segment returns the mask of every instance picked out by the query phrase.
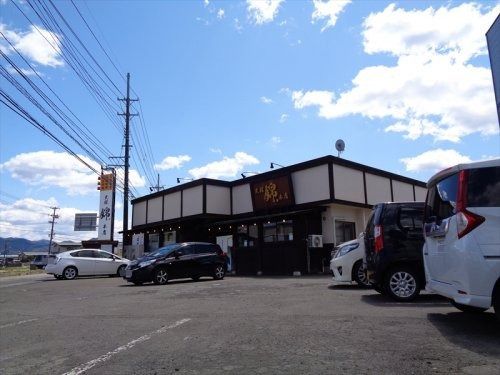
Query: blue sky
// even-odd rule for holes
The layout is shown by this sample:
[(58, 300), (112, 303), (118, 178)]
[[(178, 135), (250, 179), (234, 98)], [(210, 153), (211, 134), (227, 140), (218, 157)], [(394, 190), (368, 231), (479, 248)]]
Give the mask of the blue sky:
[[(135, 195), (145, 195), (158, 172), (163, 186), (175, 186), (177, 177), (196, 178), (207, 176), (227, 180), (239, 179), (241, 171), (267, 172), (271, 160), (284, 166), (335, 153), (334, 142), (341, 137), (346, 143), (344, 158), (425, 181), (436, 171), (456, 163), (500, 156), (500, 143), (491, 76), (484, 34), (500, 11), (499, 2), (355, 1), (239, 1), (78, 1), (76, 5), (121, 74), (116, 71), (86, 27), (71, 2), (58, 2), (54, 5), (124, 96), (126, 72), (130, 72), (134, 93), (141, 101), (133, 106), (141, 113), (152, 150), (148, 153), (138, 117), (132, 124), (139, 136), (134, 139), (133, 180)], [(92, 237), (93, 233), (75, 234), (71, 227), (75, 212), (97, 212), (96, 175), (4, 105), (0, 103), (0, 236), (18, 236), (34, 239), (47, 238), (49, 206), (58, 205), (61, 217), (56, 228), (56, 240)], [(0, 1), (0, 30), (86, 127), (116, 156), (121, 154), (123, 118), (109, 119), (59, 52), (66, 54), (64, 43), (71, 41), (87, 60), (91, 60), (51, 6), (47, 7), (66, 33), (50, 34), (27, 2)], [(75, 153), (85, 156), (85, 152), (1, 76), (1, 88), (69, 146)], [(0, 46), (6, 56), (24, 69), (30, 69), (2, 36)], [(27, 84), (2, 56), (0, 65), (26, 88)], [(117, 205), (117, 228), (121, 228), (121, 205)], [(42, 88), (43, 84), (31, 70), (28, 76)], [(110, 103), (119, 94), (105, 88)], [(114, 100), (114, 113), (124, 106)], [(39, 33), (54, 41), (52, 47)], [(17, 7), (32, 20), (35, 29)]]

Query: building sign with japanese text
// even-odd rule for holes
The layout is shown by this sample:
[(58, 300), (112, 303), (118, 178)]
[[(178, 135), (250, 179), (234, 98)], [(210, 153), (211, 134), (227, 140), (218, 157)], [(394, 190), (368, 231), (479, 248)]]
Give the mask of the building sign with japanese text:
[(100, 188), (100, 202), (98, 218), (99, 219), (98, 234), (98, 240), (113, 240), (114, 220), (114, 184), (115, 176), (112, 174), (103, 174), (100, 179), (101, 183)]
[(294, 199), (289, 176), (284, 176), (261, 182), (256, 182), (251, 184), (252, 196), (253, 196), (254, 210), (261, 210), (292, 205), (294, 204)]

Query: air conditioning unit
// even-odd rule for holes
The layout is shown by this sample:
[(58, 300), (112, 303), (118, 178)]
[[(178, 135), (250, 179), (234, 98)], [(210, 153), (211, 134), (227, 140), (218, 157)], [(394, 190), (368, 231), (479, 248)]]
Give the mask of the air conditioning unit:
[(311, 248), (322, 248), (323, 246), (323, 240), (322, 235), (314, 234), (308, 236), (308, 247)]

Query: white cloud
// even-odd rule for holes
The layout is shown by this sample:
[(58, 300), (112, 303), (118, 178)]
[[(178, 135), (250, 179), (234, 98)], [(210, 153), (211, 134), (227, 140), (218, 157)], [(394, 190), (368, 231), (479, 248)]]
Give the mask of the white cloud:
[(219, 148), (209, 148), (209, 151), (213, 153), (222, 154), (222, 150)]
[[(39, 26), (30, 26), (29, 31), (19, 32), (13, 30), (9, 30), (6, 25), (0, 23), (0, 30), (21, 54), (33, 61), (39, 64), (52, 67), (59, 67), (65, 65), (59, 54), (61, 53), (61, 44), (59, 35), (46, 30)], [(10, 54), (13, 50), (3, 39), (0, 44), (0, 48)]]
[[(97, 175), (71, 155), (65, 152), (43, 151), (36, 151), (38, 152), (22, 153), (17, 155), (0, 165), (0, 172), (10, 171), (11, 177), (31, 186), (36, 186), (45, 189), (51, 187), (56, 187), (64, 189), (68, 195), (84, 195), (97, 192)], [(145, 181), (136, 170), (130, 169), (129, 178), (131, 184), (136, 187), (141, 187), (145, 185)], [(84, 156), (79, 155), (85, 162), (97, 170), (101, 167), (95, 162)], [(119, 180), (122, 173), (119, 169), (117, 173)]]
[(278, 13), (279, 7), (284, 0), (247, 0), (247, 8), (248, 16), (253, 23), (257, 25), (260, 25), (265, 23), (272, 22)]
[(234, 21), (234, 27), (237, 32), (240, 33), (243, 31), (243, 25), (242, 27), (241, 23), (238, 18), (234, 18), (233, 23)]
[[(49, 208), (59, 206), (55, 198), (50, 198), (46, 200), (39, 200), (31, 198), (24, 198), (11, 203), (0, 203), (0, 237), (19, 237), (34, 240), (49, 239), (50, 229), (49, 216), (53, 211)], [(87, 212), (97, 212), (97, 206), (93, 209), (85, 210), (69, 207), (62, 207), (55, 212), (60, 217), (56, 219), (54, 229), (55, 235), (54, 240), (57, 242), (67, 240), (76, 240), (89, 239), (96, 236), (98, 232), (74, 232), (74, 221), (75, 213)], [(115, 227), (116, 236), (118, 231)]]
[(203, 0), (204, 6), (207, 7), (210, 3), (210, 1), (208, 0)]
[(263, 95), (260, 99), (262, 103), (267, 104), (272, 104), (273, 102), (273, 100), (264, 96)]
[(312, 23), (316, 23), (314, 22), (325, 19), (327, 20), (324, 26), (322, 27), (321, 32), (325, 31), (327, 28), (335, 26), (339, 15), (352, 0), (329, 0), (325, 1), (319, 0), (313, 0), (314, 10), (312, 14)]
[(423, 153), (414, 157), (403, 158), (399, 160), (406, 165), (406, 170), (412, 172), (426, 170), (435, 171), (439, 171), (457, 164), (471, 162), (471, 159), (467, 155), (463, 155), (452, 149), (445, 150), (441, 149), (435, 149)]
[(175, 169), (180, 169), (183, 165), (185, 163), (190, 161), (191, 157), (188, 155), (180, 155), (176, 156), (166, 156), (160, 164), (155, 164), (154, 167), (157, 170), (167, 170), (177, 168)]
[(259, 160), (253, 156), (243, 152), (236, 152), (233, 157), (224, 157), (222, 160), (213, 162), (201, 167), (189, 170), (189, 174), (196, 179), (204, 177), (217, 179), (223, 177), (231, 178), (242, 172), (246, 166), (259, 164)]
[(280, 118), (279, 122), (281, 123), (285, 123), (288, 119), (289, 115), (285, 113), (281, 115)]
[(270, 141), (272, 146), (275, 147), (281, 143), (281, 138), (277, 136), (273, 136)]
[[(42, 76), (44, 75), (37, 71), (36, 74), (33, 70), (29, 69), (19, 68), (20, 72), (26, 76), (35, 76), (38, 72), (38, 75)], [(8, 72), (14, 75), (20, 74), (18, 71), (11, 66), (9, 64), (6, 69)]]
[(412, 10), (396, 9), (394, 5), (388, 6), (383, 12), (372, 14), (365, 20), (363, 33), (365, 53), (390, 53), (398, 57), (395, 66), (373, 66), (362, 69), (352, 81), (353, 87), (339, 94), (328, 91), (294, 91), (291, 96), (296, 110), (315, 105), (319, 109), (318, 116), (331, 119), (357, 114), (370, 118), (388, 118), (396, 121), (385, 131), (402, 132), (406, 138), (415, 139), (427, 135), (437, 140), (460, 141), (463, 137), (473, 133), (479, 133), (486, 136), (499, 133), (492, 87), (491, 74), (489, 69), (472, 65), (469, 60), (473, 57), (486, 53), (485, 32), (500, 11), (500, 4), (489, 10), (477, 4), (463, 4), (454, 8), (442, 7), (438, 9)]
[(223, 19), (225, 17), (225, 13), (224, 9), (220, 8), (217, 12), (217, 18), (219, 19)]

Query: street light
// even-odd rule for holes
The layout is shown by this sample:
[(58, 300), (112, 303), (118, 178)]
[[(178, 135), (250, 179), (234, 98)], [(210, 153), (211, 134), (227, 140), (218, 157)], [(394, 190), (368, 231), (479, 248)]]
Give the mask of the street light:
[(284, 167), (283, 165), (273, 162), (271, 162), (270, 165), (270, 169), (274, 169), (276, 165), (277, 166), (280, 167)]
[(241, 174), (242, 178), (246, 178), (247, 177), (246, 174), (255, 174), (255, 175), (259, 173), (260, 172), (249, 171), (245, 171), (247, 172), (242, 172)]
[(191, 178), (179, 178), (179, 177), (176, 179), (178, 184), (179, 183), (182, 181), (180, 180), (192, 181), (195, 179)]

